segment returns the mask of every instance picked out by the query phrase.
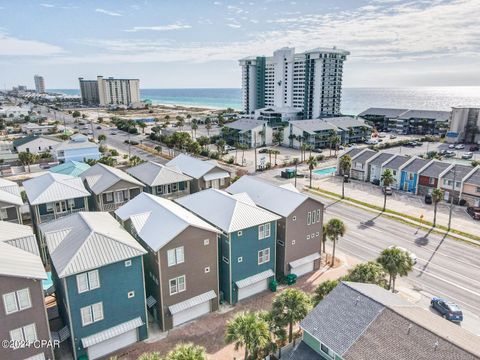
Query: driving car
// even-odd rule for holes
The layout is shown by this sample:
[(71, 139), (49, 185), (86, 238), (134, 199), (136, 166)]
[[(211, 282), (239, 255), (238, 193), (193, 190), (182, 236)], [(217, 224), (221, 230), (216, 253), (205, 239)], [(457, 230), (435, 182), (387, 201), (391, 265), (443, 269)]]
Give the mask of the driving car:
[(402, 247), (394, 245), (392, 245), (388, 247), (389, 249), (396, 248), (408, 254), (408, 255), (411, 259), (414, 265), (417, 263), (417, 256), (413, 253)]
[(463, 321), (463, 314), (459, 306), (454, 303), (438, 297), (433, 297), (431, 300), (431, 306), (440, 313), (441, 316), (446, 319), (453, 322), (459, 322)]
[(464, 149), (466, 147), (462, 144), (459, 144), (455, 146), (455, 149), (460, 150), (460, 149)]
[(384, 194), (388, 195), (392, 195), (393, 191), (392, 193), (392, 188), (389, 186), (385, 186), (381, 188), (383, 189), (382, 190)]
[(475, 220), (480, 220), (480, 207), (468, 207), (467, 209), (467, 213)]

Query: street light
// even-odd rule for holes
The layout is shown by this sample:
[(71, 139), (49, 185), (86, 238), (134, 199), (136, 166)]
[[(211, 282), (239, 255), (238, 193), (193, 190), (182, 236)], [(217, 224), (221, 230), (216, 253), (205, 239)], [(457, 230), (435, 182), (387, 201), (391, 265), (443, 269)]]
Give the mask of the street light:
[(454, 165), (453, 170), (453, 195), (451, 198), (449, 213), (448, 227), (448, 231), (449, 231), (451, 227), (451, 223), (453, 207), (453, 198), (455, 193), (456, 179), (456, 165)]

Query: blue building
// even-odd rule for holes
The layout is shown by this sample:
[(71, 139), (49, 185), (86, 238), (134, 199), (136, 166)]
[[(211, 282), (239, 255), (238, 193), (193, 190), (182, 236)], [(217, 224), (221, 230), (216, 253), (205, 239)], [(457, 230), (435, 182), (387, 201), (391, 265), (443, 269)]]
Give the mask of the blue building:
[(83, 162), (87, 160), (96, 160), (100, 159), (101, 155), (99, 151), (99, 146), (95, 143), (89, 141), (87, 136), (80, 134), (76, 134), (71, 137), (69, 141), (64, 141), (54, 148), (54, 157), (61, 163), (69, 161), (76, 161)]
[(277, 236), (276, 232), (279, 216), (257, 206), (246, 193), (231, 195), (223, 191), (215, 189), (209, 189), (175, 200), (181, 205), (196, 214), (222, 231), (219, 240), (219, 268), (220, 290), (225, 301), (234, 304), (243, 299), (268, 289), (269, 283), (275, 277), (276, 241)]
[(400, 185), (399, 189), (405, 191), (410, 192), (416, 194), (417, 190), (419, 177), (419, 173), (432, 161), (420, 158), (414, 158), (406, 162), (403, 167), (400, 168), (401, 173), (400, 176)]
[(40, 226), (40, 233), (47, 245), (51, 260), (53, 280), (59, 312), (69, 332), (74, 360), (84, 356), (90, 359), (96, 359), (112, 353), (124, 347), (147, 338), (147, 320), (143, 263), (143, 255), (147, 253), (140, 244), (107, 212), (78, 212)]

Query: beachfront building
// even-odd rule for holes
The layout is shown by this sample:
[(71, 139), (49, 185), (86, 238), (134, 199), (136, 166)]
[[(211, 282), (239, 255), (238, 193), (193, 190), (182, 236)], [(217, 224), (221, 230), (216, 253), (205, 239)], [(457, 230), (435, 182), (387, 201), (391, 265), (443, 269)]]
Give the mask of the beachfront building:
[(124, 347), (147, 338), (147, 318), (143, 262), (142, 256), (147, 253), (140, 244), (107, 212), (79, 212), (45, 224), (40, 225), (40, 234), (47, 245), (52, 267), (52, 275), (59, 312), (68, 331), (74, 359), (94, 359), (103, 358), (107, 355)]
[(417, 194), (423, 196), (432, 193), (434, 189), (439, 187), (439, 182), (442, 176), (447, 173), (448, 170), (455, 165), (451, 163), (442, 162), (437, 160), (433, 160), (418, 173), (418, 183)]
[(80, 134), (75, 134), (68, 141), (64, 141), (57, 145), (53, 150), (53, 154), (55, 159), (61, 163), (69, 161), (76, 161), (83, 162), (87, 160), (99, 160), (101, 156), (98, 144), (90, 141), (87, 136)]
[(252, 199), (245, 193), (231, 195), (223, 191), (215, 189), (209, 189), (175, 200), (175, 201), (188, 210), (194, 213), (221, 231), (218, 257), (219, 267), (220, 289), (224, 300), (232, 304), (263, 291), (267, 290), (270, 282), (275, 277), (276, 241), (276, 234), (278, 215), (256, 206)]
[(452, 108), (452, 112), (449, 130), (448, 131), (446, 137), (447, 142), (452, 143), (462, 142), (471, 143), (480, 143), (480, 107), (469, 107), (459, 106)]
[(230, 173), (219, 165), (216, 161), (212, 160), (203, 161), (203, 160), (184, 154), (180, 154), (166, 164), (167, 166), (172, 167), (172, 166), (178, 168), (182, 173), (192, 177), (190, 192), (192, 193), (211, 188), (220, 189), (228, 187), (230, 183)]
[(447, 111), (421, 110), (375, 108), (370, 108), (357, 115), (367, 120), (378, 131), (385, 131), (403, 134), (432, 135), (444, 135), (448, 130), (451, 114), (451, 112)]
[(146, 193), (142, 193), (117, 210), (114, 214), (123, 221), (124, 226), (149, 252), (144, 258), (145, 264), (145, 279), (148, 310), (153, 318), (160, 326), (163, 331), (167, 331), (175, 327), (218, 309), (219, 303), (218, 260), (218, 244), (217, 237), (220, 231), (197, 216), (172, 201)]
[(129, 174), (140, 181), (144, 184), (144, 191), (151, 194), (165, 198), (172, 199), (190, 194), (190, 190), (192, 178), (189, 176), (183, 173), (175, 166), (167, 166), (151, 161), (149, 161), (130, 168), (125, 171)]
[(248, 119), (243, 118), (227, 124), (222, 128), (221, 135), (226, 142), (230, 145), (240, 144), (245, 146), (248, 148), (252, 148), (271, 145), (272, 141), (273, 131), (271, 126), (269, 126), (267, 121)]
[(306, 195), (293, 188), (274, 185), (250, 176), (243, 176), (225, 190), (232, 194), (246, 193), (254, 201), (256, 205), (280, 216), (277, 222), (276, 267), (277, 274), (285, 275), (292, 274), (299, 276), (312, 272), (320, 267), (320, 255), (323, 224), (323, 214), (324, 206), (321, 202)]
[(33, 346), (33, 341), (38, 340), (51, 341), (48, 319), (44, 303), (44, 295), (41, 281), (47, 279), (47, 275), (40, 257), (36, 238), (30, 226), (4, 222), (0, 222), (0, 338), (4, 341), (18, 341), (18, 345), (24, 342), (32, 341), (32, 345), (18, 348), (5, 346), (0, 347), (0, 359), (16, 360), (31, 359), (53, 359), (53, 347), (41, 346)]
[(80, 175), (86, 187), (92, 195), (90, 198), (92, 202), (92, 207), (98, 211), (112, 212), (142, 192), (144, 185), (132, 176), (121, 170), (101, 163), (97, 163)]
[(260, 109), (256, 109), (254, 112), (254, 119), (267, 121), (270, 126), (275, 127), (292, 120), (298, 120), (303, 119), (303, 107), (286, 107), (288, 106), (280, 107), (274, 106), (270, 106)]
[(253, 114), (255, 110), (273, 106), (282, 108), (287, 107), (299, 108), (303, 109), (303, 119), (310, 119), (340, 114), (340, 106), (343, 71), (343, 64), (350, 52), (334, 48), (329, 49), (323, 48), (318, 48), (301, 53), (295, 53), (295, 48), (283, 48), (275, 51), (271, 57), (255, 56), (244, 58), (239, 61), (242, 71), (243, 111), (248, 114)]
[(480, 349), (478, 345), (478, 336), (449, 321), (445, 320), (428, 310), (409, 302), (400, 296), (376, 285), (350, 282), (341, 282), (301, 321), (302, 339), (295, 345), (288, 359), (293, 360), (332, 360), (397, 359), (474, 360), (480, 358)]
[(17, 183), (1, 178), (0, 179), (0, 221), (4, 221), (22, 224), (22, 218), (20, 208), (23, 204), (23, 200), (21, 196), (20, 189)]
[(45, 92), (45, 84), (44, 77), (39, 75), (35, 75), (34, 77), (34, 81), (35, 85), (36, 93), (40, 94), (44, 94)]
[(79, 78), (80, 89), (82, 104), (87, 105), (109, 106), (116, 105), (121, 105), (130, 106), (140, 102), (139, 79), (115, 79), (111, 77), (107, 78), (103, 78), (103, 76), (97, 76), (97, 80), (86, 80), (82, 78)]

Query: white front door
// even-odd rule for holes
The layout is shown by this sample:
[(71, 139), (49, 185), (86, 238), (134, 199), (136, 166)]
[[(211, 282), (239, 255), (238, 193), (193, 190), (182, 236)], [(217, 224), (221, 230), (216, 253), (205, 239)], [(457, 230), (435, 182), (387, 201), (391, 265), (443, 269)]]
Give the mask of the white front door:
[(89, 360), (97, 359), (136, 342), (138, 338), (137, 337), (137, 329), (133, 329), (125, 333), (104, 341), (92, 346), (88, 347), (87, 350)]
[(296, 275), (299, 277), (303, 275), (313, 271), (314, 269), (314, 263), (313, 261), (291, 269), (291, 273)]
[(253, 284), (243, 288), (239, 289), (238, 294), (238, 299), (239, 301), (243, 299), (251, 296), (266, 290), (268, 289), (268, 279), (265, 279)]
[(174, 327), (194, 319), (210, 312), (210, 300), (205, 302), (197, 305), (178, 313), (173, 316), (173, 325)]
[(449, 198), (449, 192), (447, 191), (445, 191), (444, 196), (444, 200), (448, 202)]

